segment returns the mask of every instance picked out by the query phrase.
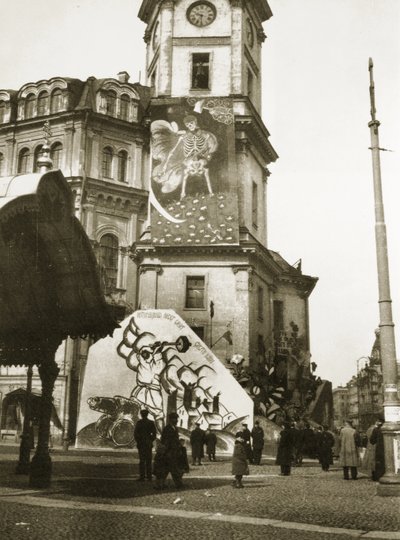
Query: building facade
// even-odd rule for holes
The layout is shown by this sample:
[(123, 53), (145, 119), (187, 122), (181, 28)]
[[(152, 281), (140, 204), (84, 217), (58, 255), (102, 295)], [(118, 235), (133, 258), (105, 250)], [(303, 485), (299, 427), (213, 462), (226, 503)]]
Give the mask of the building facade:
[[(261, 115), (261, 50), (266, 37), (262, 26), (273, 15), (266, 0), (219, 0), (207, 1), (179, 0), (143, 0), (138, 15), (146, 26), (146, 85), (131, 84), (127, 72), (120, 72), (117, 78), (80, 80), (58, 77), (25, 85), (17, 91), (0, 90), (0, 175), (7, 176), (35, 171), (43, 142), (43, 123), (49, 121), (52, 165), (62, 170), (75, 195), (76, 214), (86, 229), (97, 257), (107, 300), (120, 320), (137, 308), (174, 309), (221, 360), (228, 363), (234, 355), (241, 355), (248, 366), (274, 366), (276, 378), (285, 389), (287, 399), (301, 400), (310, 372), (310, 347), (308, 300), (317, 280), (302, 273), (301, 266), (292, 266), (268, 246), (268, 166), (278, 158)], [(55, 401), (69, 440), (75, 436), (77, 410), (89, 343), (81, 339), (66, 341), (58, 353), (63, 376)], [(7, 371), (0, 378), (2, 396), (17, 386), (24, 386), (24, 373)]]

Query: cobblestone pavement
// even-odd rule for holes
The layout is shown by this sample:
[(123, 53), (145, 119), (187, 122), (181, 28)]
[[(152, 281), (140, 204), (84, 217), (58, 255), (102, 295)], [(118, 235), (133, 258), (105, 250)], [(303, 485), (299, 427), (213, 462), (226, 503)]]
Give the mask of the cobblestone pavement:
[[(244, 478), (245, 489), (239, 490), (232, 488), (229, 459), (194, 467), (184, 479), (186, 488), (177, 492), (169, 483), (169, 488), (162, 492), (155, 492), (151, 482), (137, 482), (137, 459), (135, 454), (92, 452), (53, 452), (53, 480), (51, 488), (44, 490), (29, 490), (26, 476), (14, 475), (17, 452), (0, 448), (0, 522), (5, 525), (0, 530), (0, 538), (132, 538), (139, 539), (152, 538), (156, 533), (159, 538), (219, 538), (224, 536), (230, 539), (263, 538), (280, 539), (295, 538), (301, 540), (348, 538), (400, 538), (400, 520), (400, 500), (395, 498), (381, 498), (376, 495), (376, 484), (363, 477), (356, 481), (344, 482), (341, 471), (337, 467), (328, 473), (322, 472), (315, 462), (293, 469), (291, 477), (281, 477), (272, 460), (265, 460), (263, 465), (250, 467), (251, 476)], [(377, 536), (369, 531), (382, 531)]]

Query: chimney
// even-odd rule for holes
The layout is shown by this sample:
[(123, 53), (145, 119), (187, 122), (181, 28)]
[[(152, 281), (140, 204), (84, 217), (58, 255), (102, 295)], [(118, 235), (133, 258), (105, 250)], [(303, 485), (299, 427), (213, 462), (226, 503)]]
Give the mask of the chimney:
[(124, 83), (128, 83), (130, 76), (126, 71), (122, 71), (117, 74), (119, 82)]

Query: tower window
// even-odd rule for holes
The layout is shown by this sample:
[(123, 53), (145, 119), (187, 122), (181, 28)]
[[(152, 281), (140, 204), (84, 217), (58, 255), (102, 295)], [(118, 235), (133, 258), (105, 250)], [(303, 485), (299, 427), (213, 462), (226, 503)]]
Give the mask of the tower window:
[(17, 173), (20, 174), (26, 174), (28, 171), (28, 167), (29, 155), (30, 153), (28, 148), (25, 148), (20, 151), (18, 158), (18, 164)]
[(103, 148), (102, 175), (105, 178), (112, 178), (112, 167), (113, 153), (112, 148), (109, 147)]
[(6, 103), (4, 101), (0, 101), (0, 123), (3, 123), (5, 120), (6, 107)]
[(274, 301), (273, 304), (274, 329), (274, 331), (275, 335), (276, 334), (283, 330), (284, 325), (283, 314), (283, 302), (281, 301)]
[(205, 307), (205, 280), (204, 276), (188, 276), (186, 283), (186, 302), (185, 307), (188, 308), (200, 309)]
[(127, 180), (127, 164), (128, 156), (126, 151), (125, 150), (121, 150), (118, 154), (118, 180), (121, 182), (126, 182)]
[(209, 89), (210, 67), (210, 53), (196, 53), (192, 55), (192, 89)]
[(253, 181), (252, 186), (252, 224), (255, 229), (259, 228), (258, 227), (258, 188), (257, 184)]
[(257, 310), (258, 318), (262, 320), (264, 315), (264, 291), (263, 289), (260, 285), (257, 290)]
[(106, 291), (109, 291), (115, 289), (117, 285), (118, 265), (119, 244), (118, 239), (114, 234), (106, 234), (101, 237), (99, 244), (100, 244), (99, 262)]
[(48, 92), (44, 91), (39, 94), (37, 104), (37, 114), (38, 116), (42, 116), (47, 114), (49, 96)]
[(0, 154), (0, 176), (3, 176), (4, 162), (4, 156), (1, 152)]
[(249, 68), (247, 71), (247, 94), (249, 98), (249, 99), (253, 101), (254, 95), (254, 77), (252, 72)]
[(62, 152), (63, 148), (62, 143), (59, 142), (54, 144), (51, 148), (50, 156), (53, 162), (53, 168), (55, 169), (59, 169), (61, 165), (61, 160)]
[(120, 102), (120, 118), (123, 120), (129, 120), (129, 114), (130, 98), (127, 94), (123, 94), (121, 97)]
[(57, 89), (52, 92), (51, 97), (51, 112), (52, 114), (57, 112), (61, 110), (62, 109), (62, 105), (63, 97), (61, 89)]
[(115, 116), (116, 110), (116, 101), (117, 97), (115, 92), (111, 90), (107, 92), (106, 97), (106, 114), (111, 116)]
[(25, 118), (32, 118), (34, 115), (36, 97), (34, 94), (30, 94), (26, 97), (25, 106)]

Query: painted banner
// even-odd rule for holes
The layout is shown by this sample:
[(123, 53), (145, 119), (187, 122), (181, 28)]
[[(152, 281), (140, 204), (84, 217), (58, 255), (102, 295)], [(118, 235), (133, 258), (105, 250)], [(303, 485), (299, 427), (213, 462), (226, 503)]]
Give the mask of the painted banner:
[(233, 106), (232, 100), (228, 98), (207, 98), (197, 101), (193, 98), (176, 100), (171, 104), (156, 105), (152, 106), (151, 138), (152, 160), (151, 189), (150, 193), (152, 242), (158, 245), (187, 245), (238, 244), (238, 215), (237, 176)]
[(178, 425), (181, 437), (189, 439), (191, 431), (198, 422), (203, 429), (211, 429), (216, 433), (220, 450), (232, 450), (235, 435), (244, 420), (251, 427), (253, 419), (253, 402), (246, 392), (222, 363), (207, 347), (181, 318), (172, 310), (143, 310), (136, 312), (123, 321), (112, 337), (103, 338), (90, 348), (81, 398), (78, 425), (77, 447), (132, 447), (134, 443), (134, 427), (141, 409), (149, 410), (149, 418), (154, 420), (160, 434), (169, 412), (177, 412), (179, 416)]

